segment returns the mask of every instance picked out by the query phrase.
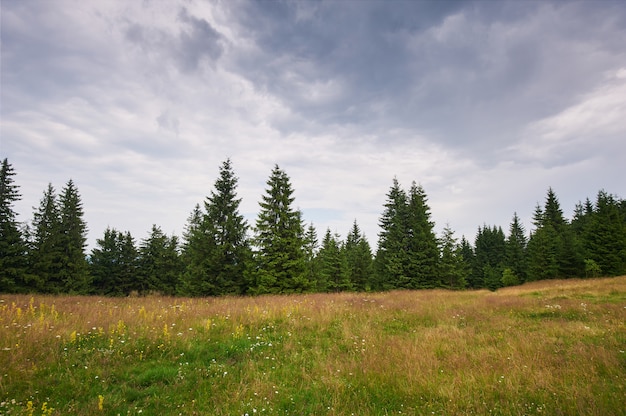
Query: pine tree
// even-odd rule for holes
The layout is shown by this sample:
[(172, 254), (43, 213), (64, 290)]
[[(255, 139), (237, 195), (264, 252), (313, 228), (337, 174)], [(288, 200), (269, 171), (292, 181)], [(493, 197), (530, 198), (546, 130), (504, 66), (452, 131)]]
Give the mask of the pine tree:
[(375, 288), (379, 290), (388, 290), (403, 287), (408, 287), (409, 278), (406, 274), (407, 254), (406, 250), (408, 237), (407, 228), (407, 196), (400, 186), (398, 180), (394, 178), (393, 183), (387, 195), (387, 200), (384, 205), (385, 209), (379, 222), (381, 230), (379, 234), (378, 248), (375, 261), (376, 272), (377, 278)]
[(608, 276), (620, 275), (626, 272), (626, 223), (623, 216), (620, 211), (620, 203), (616, 197), (607, 193), (606, 191), (600, 190), (596, 199), (595, 208), (587, 231), (585, 235), (584, 243), (589, 259), (594, 261), (599, 267), (602, 274)]
[(92, 290), (97, 294), (115, 296), (127, 295), (134, 291), (140, 292), (143, 287), (138, 275), (139, 263), (139, 254), (136, 248), (135, 242), (130, 232), (123, 233), (114, 229), (107, 228), (104, 233), (104, 238), (96, 240), (96, 246), (92, 251), (90, 258), (90, 271), (92, 278)]
[(141, 293), (156, 292), (168, 295), (174, 295), (182, 269), (182, 264), (178, 250), (178, 240), (175, 236), (169, 237), (164, 234), (159, 226), (153, 225), (149, 236), (141, 242), (139, 249), (140, 262), (139, 265), (139, 284)]
[[(530, 277), (531, 280), (562, 277), (569, 277), (581, 274), (584, 267), (580, 246), (576, 240), (568, 222), (564, 217), (557, 197), (553, 189), (549, 187), (543, 210), (537, 205), (534, 217), (535, 232), (531, 236), (528, 245), (528, 251), (529, 271), (535, 275)], [(533, 242), (533, 239), (539, 240)]]
[(509, 230), (509, 235), (506, 241), (506, 245), (505, 249), (506, 253), (506, 267), (510, 269), (513, 274), (522, 282), (526, 281), (527, 271), (527, 256), (526, 252), (527, 246), (527, 239), (524, 228), (516, 212), (514, 215)]
[(257, 248), (256, 257), (256, 268), (253, 273), (255, 293), (289, 293), (309, 291), (312, 283), (307, 280), (304, 244), (304, 230), (300, 211), (292, 209), (292, 204), (294, 200), (292, 188), (289, 177), (276, 164), (267, 183), (268, 187), (260, 203), (260, 210), (256, 223), (256, 233), (255, 244)]
[(474, 269), (475, 259), (474, 250), (472, 246), (466, 238), (462, 235), (461, 241), (459, 245), (459, 254), (462, 259), (462, 266), (467, 283), (468, 287), (472, 288), (476, 288), (480, 287), (481, 279), (475, 280), (473, 271)]
[(373, 262), (371, 248), (366, 238), (361, 232), (356, 220), (355, 220), (351, 229), (347, 236), (344, 246), (344, 250), (347, 267), (347, 271), (350, 280), (355, 290), (360, 291), (368, 291), (372, 289), (373, 281)]
[(215, 183), (215, 189), (205, 203), (206, 217), (208, 236), (212, 241), (207, 263), (210, 278), (214, 280), (218, 294), (241, 294), (245, 292), (246, 288), (244, 277), (245, 271), (250, 259), (251, 253), (247, 237), (248, 225), (239, 211), (239, 207), (241, 200), (236, 197), (236, 190), (238, 180), (233, 171), (231, 162), (228, 158), (220, 167), (220, 176)]
[(181, 257), (183, 265), (183, 270), (177, 288), (177, 293), (186, 296), (202, 296), (216, 293), (215, 288), (210, 284), (210, 280), (208, 274), (208, 268), (205, 264), (207, 258), (210, 251), (210, 240), (208, 237), (207, 223), (204, 219), (204, 215), (198, 203), (196, 205), (188, 218), (183, 238), (183, 247)]
[(63, 260), (64, 256), (63, 239), (61, 228), (61, 220), (57, 202), (56, 192), (53, 186), (49, 184), (40, 203), (39, 208), (34, 212), (33, 221), (33, 239), (29, 253), (31, 270), (37, 289), (46, 293), (62, 293), (65, 289), (65, 283), (62, 279)]
[(408, 288), (414, 289), (427, 288), (441, 287), (438, 270), (439, 249), (436, 235), (434, 231), (434, 223), (430, 218), (430, 209), (427, 204), (427, 197), (422, 187), (413, 182), (408, 195), (407, 214), (407, 242), (406, 253), (408, 258), (405, 273), (409, 278)]
[(490, 227), (485, 225), (479, 228), (475, 242), (475, 258), (473, 274), (473, 283), (479, 287), (485, 287), (491, 290), (501, 287), (502, 283), (501, 279), (506, 257), (506, 240), (501, 227)]
[(312, 223), (308, 227), (304, 237), (304, 247), (306, 266), (305, 278), (311, 283), (311, 288), (317, 288), (319, 284), (320, 274), (320, 270), (318, 258), (318, 244), (317, 231)]
[(317, 290), (321, 292), (336, 292), (352, 290), (353, 288), (347, 269), (347, 264), (338, 234), (333, 235), (329, 229), (327, 229), (318, 255), (320, 266), (320, 278), (318, 284)]
[(464, 265), (460, 247), (457, 244), (457, 240), (454, 236), (454, 233), (448, 224), (443, 230), (442, 236), (440, 240), (440, 246), (439, 279), (444, 287), (454, 289), (461, 289), (467, 287), (466, 275), (467, 271)]
[(85, 251), (86, 245), (87, 226), (83, 218), (83, 211), (82, 202), (78, 190), (71, 179), (67, 183), (61, 194), (59, 199), (60, 227), (60, 240), (61, 248), (63, 252), (61, 260), (60, 278), (63, 283), (64, 293), (70, 293), (87, 294), (91, 285)]
[(0, 293), (7, 293), (12, 292), (25, 291), (29, 289), (27, 285), (27, 271), (26, 244), (17, 220), (17, 215), (13, 208), (13, 204), (21, 199), (18, 186), (14, 184), (15, 170), (5, 157), (0, 168)]
[(238, 210), (241, 199), (236, 198), (236, 189), (238, 180), (233, 171), (231, 162), (228, 158), (220, 168), (220, 177), (215, 181), (214, 189), (204, 203), (204, 214), (198, 206), (192, 215), (188, 233), (185, 238), (185, 253), (184, 257), (186, 268), (180, 287), (183, 293), (190, 295), (217, 296), (227, 294), (242, 294), (247, 290), (246, 277), (246, 268), (250, 260), (251, 252), (247, 236), (248, 225)]

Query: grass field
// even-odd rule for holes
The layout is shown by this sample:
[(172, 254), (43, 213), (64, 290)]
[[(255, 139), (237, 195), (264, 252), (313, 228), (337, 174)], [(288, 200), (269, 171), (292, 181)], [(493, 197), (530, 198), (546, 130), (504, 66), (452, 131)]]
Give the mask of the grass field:
[(0, 415), (64, 415), (75, 414), (132, 415), (385, 415), (389, 414), (604, 415), (626, 414), (626, 277), (603, 279), (538, 282), (496, 291), (403, 291), (369, 294), (355, 293), (196, 299), (157, 297), (129, 298), (0, 295)]

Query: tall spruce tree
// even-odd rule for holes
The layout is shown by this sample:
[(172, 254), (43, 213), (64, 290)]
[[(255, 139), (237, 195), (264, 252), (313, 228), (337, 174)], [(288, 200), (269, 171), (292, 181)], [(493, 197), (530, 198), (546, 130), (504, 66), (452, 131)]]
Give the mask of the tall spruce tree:
[(464, 263), (461, 248), (457, 243), (457, 240), (454, 236), (454, 232), (447, 224), (444, 228), (440, 240), (439, 280), (443, 287), (454, 289), (464, 289), (467, 285), (467, 269)]
[(256, 222), (255, 237), (255, 243), (257, 250), (255, 257), (255, 269), (252, 273), (255, 293), (287, 293), (304, 292), (311, 289), (311, 282), (307, 280), (305, 251), (304, 250), (304, 230), (300, 211), (291, 207), (294, 200), (292, 187), (288, 175), (276, 164), (267, 183), (268, 187), (260, 203), (260, 211)]
[(97, 239), (90, 257), (90, 271), (92, 278), (92, 290), (97, 294), (113, 296), (120, 296), (127, 295), (134, 291), (140, 292), (144, 288), (138, 275), (139, 263), (139, 254), (136, 248), (135, 242), (130, 232), (123, 233), (111, 228), (107, 228), (102, 239)]
[(474, 249), (470, 242), (463, 235), (459, 245), (459, 253), (462, 258), (462, 267), (465, 273), (468, 288), (476, 288), (480, 287), (481, 279), (476, 280), (473, 271), (474, 270), (475, 258)]
[(65, 289), (65, 283), (62, 277), (62, 270), (64, 266), (64, 240), (61, 229), (61, 219), (54, 187), (49, 184), (41, 200), (38, 208), (33, 214), (33, 233), (29, 257), (34, 283), (38, 290), (47, 293), (62, 293)]
[(60, 278), (63, 283), (64, 291), (66, 293), (86, 294), (89, 290), (91, 282), (90, 283), (89, 269), (85, 252), (87, 236), (87, 225), (83, 218), (84, 213), (81, 198), (77, 188), (71, 178), (63, 189), (59, 199), (60, 227), (60, 241), (62, 252)]
[(406, 274), (408, 234), (407, 215), (407, 195), (401, 188), (398, 179), (394, 177), (392, 185), (387, 195), (387, 200), (384, 205), (385, 209), (379, 221), (380, 228), (378, 246), (375, 260), (376, 278), (375, 289), (380, 290), (386, 290), (404, 287), (408, 287), (409, 278)]
[(475, 258), (473, 274), (473, 283), (480, 287), (485, 287), (491, 290), (495, 290), (502, 286), (502, 274), (504, 270), (504, 265), (506, 257), (506, 239), (501, 227), (490, 227), (484, 224), (483, 228), (479, 227), (475, 242)]
[(506, 240), (506, 247), (505, 245), (506, 257), (505, 264), (517, 278), (521, 282), (526, 281), (527, 275), (527, 256), (526, 252), (527, 244), (527, 239), (525, 230), (517, 214), (515, 212), (509, 228), (509, 235)]
[(347, 266), (347, 271), (350, 280), (355, 290), (360, 291), (368, 291), (372, 289), (373, 279), (373, 262), (371, 248), (365, 236), (361, 231), (355, 219), (352, 227), (347, 235), (345, 243), (343, 247)]
[(15, 170), (5, 157), (0, 168), (0, 293), (16, 292), (29, 290), (27, 279), (27, 268), (26, 245), (13, 206), (15, 202), (21, 199), (18, 186), (14, 184)]
[(148, 237), (142, 241), (139, 247), (139, 281), (141, 293), (156, 292), (168, 295), (175, 295), (179, 278), (182, 271), (182, 264), (178, 250), (178, 238), (174, 236), (169, 237), (163, 233), (160, 227), (153, 225), (150, 233)]
[(429, 207), (424, 189), (413, 182), (409, 191), (407, 209), (407, 245), (406, 249), (407, 261), (405, 274), (409, 279), (407, 288), (415, 289), (441, 287), (438, 270), (439, 250), (437, 238), (434, 229), (435, 224), (431, 220)]
[(621, 205), (619, 200), (613, 195), (609, 194), (605, 191), (601, 189), (598, 193), (593, 214), (590, 221), (589, 226), (584, 236), (584, 244), (588, 258), (594, 261), (600, 268), (601, 275), (611, 276), (620, 275), (626, 272), (626, 221), (620, 210)]
[(318, 241), (317, 232), (313, 224), (310, 224), (307, 228), (304, 238), (304, 247), (306, 266), (305, 278), (310, 282), (312, 289), (317, 288), (320, 283), (319, 281), (320, 277), (320, 270), (318, 258)]
[(220, 166), (220, 175), (215, 183), (214, 188), (204, 203), (204, 213), (197, 207), (191, 217), (186, 239), (184, 259), (187, 266), (182, 278), (181, 287), (182, 292), (188, 295), (216, 296), (228, 294), (236, 295), (247, 292), (246, 268), (250, 261), (251, 252), (247, 236), (248, 225), (239, 211), (241, 199), (237, 199), (236, 190), (238, 180), (234, 173), (230, 159), (228, 159)]
[(330, 229), (327, 229), (318, 255), (320, 266), (320, 275), (317, 290), (321, 292), (336, 292), (352, 290), (353, 288), (347, 268), (347, 264), (339, 237), (339, 235), (331, 233)]

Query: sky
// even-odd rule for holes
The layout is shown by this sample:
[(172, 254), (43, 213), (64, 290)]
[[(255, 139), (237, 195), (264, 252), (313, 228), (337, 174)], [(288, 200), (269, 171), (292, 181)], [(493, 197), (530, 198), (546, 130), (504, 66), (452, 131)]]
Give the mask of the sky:
[(211, 193), (222, 162), (230, 157), (237, 178), (241, 214), (254, 226), (270, 172), (276, 164), (289, 175), (294, 191), (294, 207), (302, 210), (304, 222), (315, 225), (320, 242), (327, 228), (344, 238), (355, 220), (374, 249), (378, 241), (379, 221), (394, 177), (407, 191), (413, 180), (424, 188), (437, 233), (447, 226), (473, 243), (479, 225), (500, 225), (506, 233), (516, 211), (529, 233), (536, 204), (543, 205), (549, 186), (555, 191), (566, 217), (571, 218), (576, 203), (589, 197), (593, 201), (599, 189), (626, 198), (626, 1), (329, 1), (1, 0), (0, 157), (12, 163), (22, 198), (15, 206), (20, 221), (30, 221), (49, 182), (59, 191), (72, 178), (82, 198), (90, 248), (108, 227), (130, 232), (140, 242), (155, 223), (167, 234), (182, 235), (189, 213)]

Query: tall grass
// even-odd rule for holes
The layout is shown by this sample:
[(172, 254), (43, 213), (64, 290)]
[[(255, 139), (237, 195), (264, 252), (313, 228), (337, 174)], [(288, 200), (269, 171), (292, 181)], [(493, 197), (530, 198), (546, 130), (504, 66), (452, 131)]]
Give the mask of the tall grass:
[(47, 414), (250, 415), (262, 414), (367, 415), (404, 414), (597, 415), (626, 414), (626, 277), (604, 279), (539, 282), (492, 292), (404, 291), (368, 294), (354, 293), (195, 299), (158, 297), (122, 298), (0, 295), (0, 414)]

